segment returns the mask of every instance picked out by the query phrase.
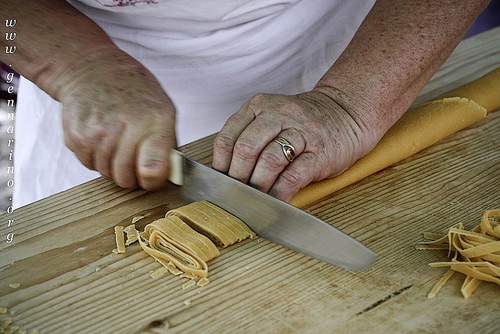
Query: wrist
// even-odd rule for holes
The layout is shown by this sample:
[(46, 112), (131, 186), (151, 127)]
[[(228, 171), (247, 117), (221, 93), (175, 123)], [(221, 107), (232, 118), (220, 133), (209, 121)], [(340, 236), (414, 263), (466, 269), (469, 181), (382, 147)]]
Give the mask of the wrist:
[(147, 71), (141, 64), (124, 52), (119, 49), (114, 45), (107, 45), (83, 50), (75, 56), (63, 60), (63, 62), (55, 63), (47, 70), (44, 76), (40, 75), (38, 80), (41, 84), (36, 83), (56, 100), (60, 102), (76, 88), (79, 84), (89, 81), (89, 77), (102, 75), (111, 70), (116, 71), (119, 69), (133, 69), (139, 71)]
[(370, 152), (375, 146), (387, 130), (380, 125), (380, 121), (374, 108), (367, 103), (362, 99), (357, 97), (355, 93), (338, 89), (338, 88), (326, 86), (316, 86), (313, 90), (326, 96), (333, 101), (345, 112), (346, 116), (350, 123), (354, 135), (357, 140), (356, 154), (358, 159)]

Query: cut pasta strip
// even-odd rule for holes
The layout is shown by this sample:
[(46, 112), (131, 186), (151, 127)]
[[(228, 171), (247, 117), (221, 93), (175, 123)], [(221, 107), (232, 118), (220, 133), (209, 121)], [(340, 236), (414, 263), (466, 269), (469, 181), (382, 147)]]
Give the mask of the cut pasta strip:
[(150, 278), (151, 277), (155, 279), (156, 279), (161, 277), (168, 272), (169, 272), (168, 268), (164, 267), (163, 267), (159, 269), (158, 269), (150, 274)]
[(436, 241), (442, 238), (447, 238), (447, 235), (445, 234), (439, 234), (427, 232), (424, 232), (423, 235), (424, 238), (429, 240), (433, 240), (433, 242), (438, 242)]
[(123, 226), (115, 226), (115, 232), (117, 249), (116, 253), (125, 253), (125, 244), (123, 230)]
[(127, 238), (125, 242), (125, 246), (128, 246), (133, 243), (137, 241), (137, 231), (135, 227), (135, 224), (131, 224), (123, 229), (123, 230), (126, 234)]
[(498, 222), (500, 215), (500, 210), (489, 210), (491, 211), (486, 211), (483, 215), (480, 227), (482, 231), (484, 231), (487, 235), (500, 239), (500, 226)]
[(428, 295), (428, 299), (434, 297), (441, 287), (455, 271), (465, 274), (466, 278), (461, 288), (461, 292), (464, 298), (469, 298), (482, 281), (492, 282), (500, 286), (500, 226), (498, 222), (500, 215), (500, 210), (491, 210), (485, 212), (482, 217), (481, 223), (471, 231), (466, 231), (462, 224), (458, 224), (447, 230), (447, 235), (443, 236), (438, 234), (428, 233), (423, 234), (426, 239), (434, 239), (433, 241), (420, 244), (415, 247), (418, 249), (442, 249), (446, 247), (449, 251), (449, 255), (454, 252), (453, 259), (449, 262), (438, 262), (430, 263), (430, 267), (451, 267), (444, 276), (437, 282)]
[(184, 290), (190, 287), (195, 285), (197, 283), (193, 280), (190, 280), (182, 284), (182, 290)]
[(144, 231), (140, 232), (137, 233), (137, 238), (142, 240), (143, 241), (147, 244), (149, 244), (149, 236), (150, 238), (149, 234)]
[(494, 241), (490, 242), (466, 249), (463, 250), (459, 249), (459, 251), (462, 256), (470, 258), (479, 257), (490, 254), (500, 252), (500, 241)]
[(208, 278), (202, 278), (196, 283), (197, 285), (198, 286), (203, 287), (207, 285), (210, 281)]
[(183, 274), (182, 270), (178, 269), (172, 262), (169, 262), (167, 265), (167, 270), (168, 268), (169, 272), (175, 276)]
[(194, 279), (198, 277), (192, 274), (186, 273), (182, 273), (178, 276), (181, 278), (183, 278)]
[(449, 246), (447, 245), (429, 245), (423, 244), (421, 245), (417, 245), (415, 248), (418, 250), (438, 249), (449, 249)]
[(223, 248), (246, 239), (255, 237), (255, 233), (244, 224), (244, 222), (215, 205), (207, 201), (195, 202), (167, 212), (166, 217), (177, 216), (187, 223), (191, 227), (200, 233), (207, 235), (210, 239)]
[(480, 279), (474, 278), (470, 276), (467, 276), (463, 283), (462, 287), (461, 288), (461, 292), (464, 298), (467, 300), (480, 284), (482, 282)]
[(144, 216), (137, 216), (133, 217), (133, 218), (131, 223), (134, 224), (138, 221), (146, 217)]
[(429, 298), (433, 298), (441, 288), (449, 279), (455, 272), (454, 270), (450, 269), (449, 269), (434, 286), (429, 293), (427, 297)]
[(2, 332), (9, 328), (12, 323), (12, 319), (9, 317), (5, 318), (4, 317), (2, 324), (0, 326), (0, 332)]
[(208, 268), (206, 262), (218, 256), (219, 252), (215, 246), (209, 239), (193, 230), (179, 218), (174, 216), (165, 218), (159, 219), (146, 226), (145, 231), (149, 236), (149, 245), (145, 244), (142, 239), (138, 239), (142, 248), (149, 254), (160, 260), (164, 266), (168, 266), (168, 262), (172, 262), (175, 266), (184, 272), (193, 274), (199, 277), (206, 277), (208, 274)]

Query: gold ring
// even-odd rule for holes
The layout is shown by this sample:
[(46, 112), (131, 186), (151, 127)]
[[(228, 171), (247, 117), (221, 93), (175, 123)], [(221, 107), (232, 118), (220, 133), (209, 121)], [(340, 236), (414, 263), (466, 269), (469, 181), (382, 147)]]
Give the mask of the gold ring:
[(295, 149), (285, 138), (281, 137), (276, 137), (273, 141), (281, 145), (284, 155), (288, 162), (290, 162), (290, 163), (294, 160), (295, 156)]

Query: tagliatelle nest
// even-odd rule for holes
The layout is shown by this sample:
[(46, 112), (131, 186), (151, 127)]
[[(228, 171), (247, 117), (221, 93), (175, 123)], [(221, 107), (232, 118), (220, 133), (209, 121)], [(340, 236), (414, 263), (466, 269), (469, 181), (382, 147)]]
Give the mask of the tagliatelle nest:
[(150, 273), (151, 278), (158, 279), (168, 272), (179, 277), (197, 281), (188, 281), (181, 286), (183, 290), (195, 285), (199, 287), (206, 286), (210, 281), (206, 278), (208, 274), (208, 267), (207, 262), (213, 259), (219, 255), (219, 251), (216, 245), (224, 248), (246, 239), (256, 237), (255, 233), (241, 220), (215, 205), (206, 201), (196, 202), (168, 211), (164, 218), (157, 219), (145, 227), (144, 231), (140, 232), (135, 228), (135, 222), (145, 217), (141, 216), (134, 217), (131, 225), (124, 227), (119, 225), (115, 227), (115, 237), (117, 248), (112, 251), (116, 254), (126, 254), (126, 247), (138, 241), (143, 250), (160, 263), (163, 267)]
[(460, 223), (445, 231), (446, 234), (424, 233), (424, 238), (432, 241), (419, 244), (415, 249), (448, 249), (449, 257), (453, 252), (453, 256), (450, 262), (437, 262), (428, 264), (432, 267), (451, 267), (436, 284), (428, 294), (428, 298), (433, 298), (439, 290), (455, 272), (464, 273), (466, 277), (461, 289), (462, 294), (464, 298), (469, 298), (482, 281), (493, 282), (500, 286), (500, 210), (491, 210), (485, 212), (482, 217), (481, 224), (477, 226), (471, 231), (466, 231), (461, 223)]

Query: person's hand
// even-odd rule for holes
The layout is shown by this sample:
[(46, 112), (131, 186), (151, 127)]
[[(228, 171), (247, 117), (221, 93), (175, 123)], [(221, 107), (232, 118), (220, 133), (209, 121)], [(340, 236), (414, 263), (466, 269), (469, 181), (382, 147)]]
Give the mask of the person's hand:
[(170, 150), (176, 145), (174, 124), (175, 118), (175, 109), (172, 103), (155, 78), (149, 71), (131, 57), (120, 51), (112, 57), (104, 57), (86, 60), (76, 64), (74, 69), (65, 72), (56, 79), (59, 86), (58, 99), (62, 104), (62, 116), (65, 142), (67, 146), (87, 168), (99, 171), (104, 177), (112, 179), (119, 186), (129, 188), (139, 186), (148, 190), (157, 190), (168, 183)]
[[(260, 190), (288, 202), (298, 191), (309, 183), (338, 175), (373, 148), (378, 139), (373, 130), (368, 127), (368, 119), (362, 113), (347, 111), (328, 95), (328, 91), (322, 88), (294, 96), (262, 94), (256, 95), (244, 104), (226, 123), (214, 141), (214, 151), (212, 167)], [(291, 163), (287, 160), (281, 145), (274, 141), (275, 137), (282, 137), (293, 146), (295, 158)]]

